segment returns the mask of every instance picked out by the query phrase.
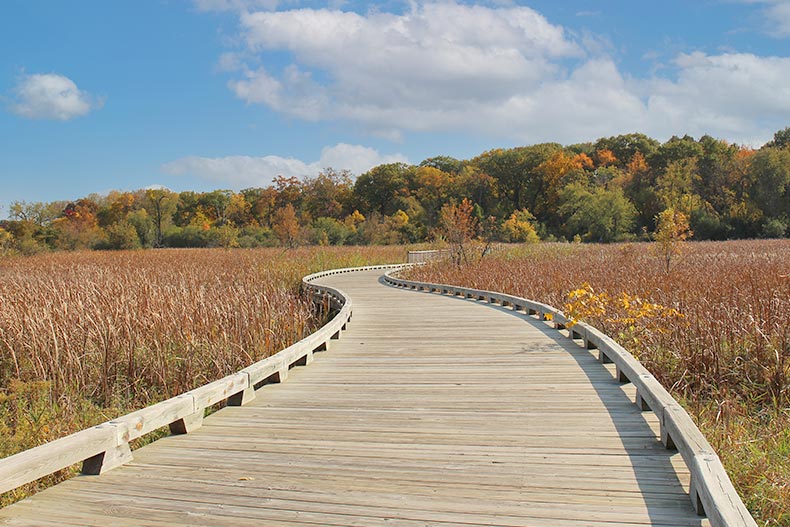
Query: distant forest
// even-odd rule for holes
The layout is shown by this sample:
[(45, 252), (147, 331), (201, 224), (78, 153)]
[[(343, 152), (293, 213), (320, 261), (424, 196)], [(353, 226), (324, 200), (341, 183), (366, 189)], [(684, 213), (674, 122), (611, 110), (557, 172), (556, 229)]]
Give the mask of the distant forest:
[(315, 177), (277, 177), (269, 187), (195, 193), (161, 189), (91, 195), (73, 202), (15, 202), (10, 205), (9, 219), (0, 222), (0, 254), (83, 249), (127, 249), (157, 247), (249, 247), (310, 244), (387, 244), (420, 242), (442, 237), (442, 222), (453, 215), (441, 212), (462, 204), (471, 205), (481, 237), (510, 242), (553, 240), (608, 242), (651, 239), (660, 213), (670, 210), (684, 216), (696, 240), (790, 236), (790, 127), (776, 133), (773, 140), (757, 150), (713, 138), (673, 137), (663, 144), (642, 134), (626, 134), (568, 146), (552, 143), (489, 151), (467, 161), (445, 156), (431, 157), (414, 166), (401, 163), (380, 165), (357, 177), (328, 168)]

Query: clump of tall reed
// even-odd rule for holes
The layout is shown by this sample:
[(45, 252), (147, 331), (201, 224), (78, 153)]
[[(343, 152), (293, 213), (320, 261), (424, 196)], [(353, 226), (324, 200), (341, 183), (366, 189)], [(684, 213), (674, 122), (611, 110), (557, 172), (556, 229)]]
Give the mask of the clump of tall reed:
[(176, 250), (56, 253), (0, 260), (0, 428), (0, 457), (192, 389), (240, 369), (287, 346), (313, 331), (323, 320), (308, 298), (300, 293), (300, 277), (325, 268), (404, 261), (406, 249), (402, 247), (322, 248), (239, 250)]

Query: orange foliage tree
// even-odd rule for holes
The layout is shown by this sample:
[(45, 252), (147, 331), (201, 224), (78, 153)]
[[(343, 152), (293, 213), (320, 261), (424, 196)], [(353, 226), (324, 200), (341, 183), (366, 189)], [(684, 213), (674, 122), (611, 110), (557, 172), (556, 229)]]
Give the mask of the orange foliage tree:
[(438, 232), (451, 246), (453, 254), (453, 259), (456, 264), (469, 263), (468, 244), (476, 237), (479, 224), (478, 218), (474, 214), (474, 206), (470, 200), (464, 198), (458, 205), (452, 202), (444, 205), (440, 210)]

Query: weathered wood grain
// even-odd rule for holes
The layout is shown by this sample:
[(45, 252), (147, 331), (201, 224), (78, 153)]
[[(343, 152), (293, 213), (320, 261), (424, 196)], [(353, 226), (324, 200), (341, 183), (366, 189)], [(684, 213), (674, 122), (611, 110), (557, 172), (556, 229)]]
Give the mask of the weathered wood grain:
[(621, 383), (633, 383), (636, 388), (633, 401), (640, 411), (652, 410), (661, 423), (660, 438), (666, 448), (678, 450), (691, 473), (689, 496), (695, 510), (701, 515), (707, 515), (715, 526), (757, 526), (734, 489), (720, 461), (691, 418), (669, 393), (634, 357), (611, 338), (588, 324), (569, 320), (563, 313), (555, 308), (513, 296), (472, 289), (410, 281), (394, 277), (392, 272), (384, 280), (396, 287), (421, 290), (440, 290), (445, 294), (486, 301), (491, 305), (512, 306), (515, 312), (523, 305), (528, 316), (535, 315), (538, 320), (552, 320), (554, 330), (567, 330), (563, 333), (571, 340), (580, 339), (585, 349), (598, 349), (598, 361), (603, 364), (614, 364), (614, 378)]

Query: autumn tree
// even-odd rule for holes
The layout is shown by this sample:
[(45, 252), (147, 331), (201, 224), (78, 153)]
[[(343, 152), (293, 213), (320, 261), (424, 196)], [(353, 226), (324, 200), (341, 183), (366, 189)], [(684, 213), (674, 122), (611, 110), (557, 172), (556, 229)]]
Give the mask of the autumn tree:
[(428, 217), (428, 220), (431, 224), (435, 220), (441, 207), (451, 199), (453, 179), (452, 175), (439, 169), (429, 166), (422, 166), (416, 169), (413, 179), (415, 188), (414, 193), (420, 204), (424, 209)]
[(243, 193), (233, 193), (230, 197), (230, 201), (226, 210), (226, 215), (228, 222), (236, 227), (241, 227), (253, 224), (255, 220), (252, 215), (252, 204), (248, 201)]
[(610, 150), (606, 149), (601, 149), (603, 150), (598, 150), (595, 154), (595, 159), (599, 167), (603, 167), (617, 164), (618, 160), (614, 153)]
[(531, 210), (535, 210), (538, 203), (543, 200), (542, 189), (543, 185), (536, 170), (540, 165), (549, 159), (556, 153), (562, 150), (562, 146), (555, 143), (547, 143), (509, 149), (498, 149), (485, 152), (470, 162), (477, 166), (484, 172), (496, 180), (499, 194), (509, 200), (510, 211), (526, 207)]
[(583, 173), (583, 168), (590, 159), (584, 154), (571, 156), (562, 151), (557, 151), (535, 168), (533, 191), (542, 198), (536, 202), (534, 212), (542, 221), (557, 224), (557, 210), (560, 200), (559, 196), (561, 189), (569, 183), (568, 179), (571, 173)]
[(688, 217), (682, 212), (672, 208), (668, 208), (658, 214), (656, 221), (657, 227), (654, 236), (657, 246), (657, 250), (664, 263), (665, 271), (669, 274), (672, 259), (681, 254), (684, 242), (692, 235), (689, 225)]
[(12, 252), (13, 248), (14, 237), (7, 231), (0, 226), (0, 256), (5, 256)]
[(289, 203), (283, 207), (278, 209), (274, 212), (273, 219), (272, 229), (282, 245), (291, 248), (296, 246), (299, 239), (300, 227), (294, 206)]
[(350, 204), (353, 185), (349, 171), (337, 172), (329, 167), (314, 177), (306, 177), (302, 184), (302, 209), (313, 218), (326, 217), (338, 219), (348, 212)]
[(536, 243), (540, 241), (534, 225), (535, 218), (526, 208), (518, 211), (513, 212), (509, 218), (503, 222), (501, 229), (504, 240), (508, 242), (519, 243)]
[(96, 215), (98, 208), (96, 203), (86, 198), (69, 203), (64, 209), (61, 217), (54, 220), (52, 224), (57, 236), (55, 244), (58, 249), (73, 250), (91, 248), (104, 239), (104, 232), (100, 229)]
[(276, 191), (275, 204), (278, 209), (290, 204), (296, 209), (300, 209), (303, 190), (303, 186), (301, 181), (297, 177), (293, 176), (286, 177), (278, 174), (274, 179), (274, 190)]
[(437, 231), (451, 246), (454, 261), (458, 266), (462, 263), (469, 263), (469, 244), (477, 235), (479, 219), (474, 215), (474, 206), (472, 202), (465, 198), (458, 205), (453, 202), (445, 204), (440, 211)]
[(276, 208), (277, 192), (274, 187), (270, 186), (265, 188), (250, 188), (242, 190), (241, 193), (246, 201), (250, 204), (250, 214), (252, 217), (251, 224), (256, 224), (262, 226), (269, 226), (272, 220), (272, 216)]

